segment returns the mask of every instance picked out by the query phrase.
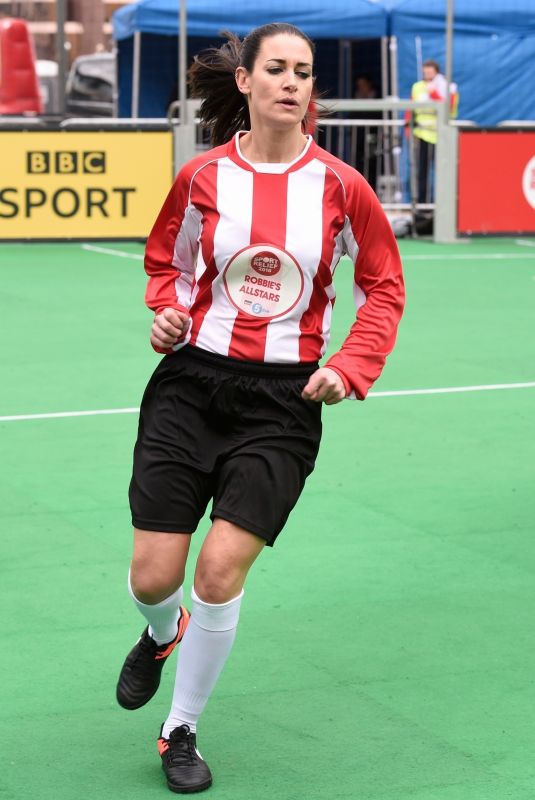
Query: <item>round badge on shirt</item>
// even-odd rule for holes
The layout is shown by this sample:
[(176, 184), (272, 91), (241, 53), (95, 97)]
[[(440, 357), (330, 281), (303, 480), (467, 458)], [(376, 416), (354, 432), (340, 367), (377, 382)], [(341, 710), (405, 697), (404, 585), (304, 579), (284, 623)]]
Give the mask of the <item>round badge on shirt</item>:
[(268, 244), (257, 244), (243, 249), (234, 255), (229, 261), (223, 273), (224, 286), (230, 300), (237, 309), (252, 317), (272, 319), (287, 314), (295, 307), (303, 292), (304, 280), (302, 270), (296, 260), (290, 253)]

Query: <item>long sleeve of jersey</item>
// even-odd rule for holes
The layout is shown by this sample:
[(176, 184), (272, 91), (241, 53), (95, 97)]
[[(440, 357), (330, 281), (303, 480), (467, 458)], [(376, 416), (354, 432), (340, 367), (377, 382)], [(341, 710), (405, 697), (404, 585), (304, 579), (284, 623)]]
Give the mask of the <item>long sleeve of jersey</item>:
[(401, 262), (397, 245), (392, 229), (374, 192), (364, 180), (351, 180), (346, 183), (347, 196), (346, 217), (343, 233), (345, 249), (354, 262), (354, 293), (357, 310), (357, 318), (339, 351), (330, 358), (325, 365), (334, 368), (343, 378), (350, 397), (364, 399), (370, 387), (381, 373), (387, 356), (394, 347), (398, 324), (402, 314), (405, 296)]
[[(145, 253), (145, 271), (149, 277), (145, 297), (146, 305), (157, 314), (165, 308), (172, 308), (185, 312), (189, 311), (197, 254), (198, 216), (189, 204), (189, 171), (187, 165), (178, 175), (155, 222), (147, 242)], [(172, 352), (170, 349), (160, 352)]]

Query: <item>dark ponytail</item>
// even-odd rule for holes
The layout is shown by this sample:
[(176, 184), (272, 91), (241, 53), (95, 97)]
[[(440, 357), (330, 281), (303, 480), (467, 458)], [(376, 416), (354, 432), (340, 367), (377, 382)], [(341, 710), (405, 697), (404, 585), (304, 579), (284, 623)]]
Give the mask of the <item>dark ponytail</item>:
[(235, 78), (236, 69), (240, 66), (244, 67), (248, 72), (252, 72), (262, 41), (266, 38), (285, 33), (298, 36), (306, 41), (314, 55), (315, 47), (312, 41), (299, 28), (287, 23), (271, 23), (259, 27), (250, 32), (242, 42), (235, 34), (228, 32), (222, 34), (228, 40), (219, 48), (209, 48), (198, 54), (188, 71), (188, 79), (192, 98), (202, 98), (200, 110), (200, 123), (211, 131), (211, 143), (215, 146), (228, 142), (237, 131), (250, 129), (250, 118), (247, 97), (239, 91)]
[(201, 124), (210, 130), (212, 144), (216, 146), (230, 140), (236, 131), (250, 128), (250, 120), (247, 101), (236, 85), (235, 72), (240, 63), (240, 55), (242, 44), (237, 36), (228, 32), (223, 32), (227, 40), (220, 48), (209, 48), (197, 55), (188, 72), (188, 77), (192, 98), (202, 98), (200, 110)]

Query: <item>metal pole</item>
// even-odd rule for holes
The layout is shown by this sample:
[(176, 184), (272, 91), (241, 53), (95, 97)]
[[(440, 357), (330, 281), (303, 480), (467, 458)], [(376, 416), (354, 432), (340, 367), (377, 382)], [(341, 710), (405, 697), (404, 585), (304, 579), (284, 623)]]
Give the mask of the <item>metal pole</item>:
[(180, 110), (180, 123), (183, 125), (187, 124), (188, 119), (186, 74), (187, 66), (187, 13), (186, 0), (180, 0), (179, 9), (179, 48), (178, 71), (178, 79)]
[(388, 76), (388, 37), (384, 36), (381, 39), (381, 96), (384, 98), (390, 95)]
[(415, 36), (415, 42), (416, 60), (417, 70), (416, 72), (418, 81), (422, 80), (423, 76), (423, 65), (422, 44), (422, 40), (420, 36)]
[[(389, 56), (389, 36), (383, 36), (380, 43), (381, 61), (381, 95), (383, 99), (389, 97), (393, 94), (390, 83)], [(383, 128), (377, 127), (375, 153), (376, 192), (378, 190), (381, 176), (385, 173), (385, 164), (384, 153), (386, 144)], [(391, 119), (389, 115), (384, 109), (381, 116), (383, 120)]]
[[(394, 199), (395, 185), (397, 181), (396, 177), (393, 172), (393, 140), (391, 127), (384, 128), (382, 133), (383, 145), (382, 149), (383, 153), (383, 171), (386, 181), (386, 193), (382, 200), (388, 202)], [(397, 63), (397, 37), (391, 36), (389, 42), (390, 89), (390, 96), (398, 98)], [(393, 119), (393, 115), (387, 111), (383, 111), (383, 120), (389, 120)]]
[(437, 110), (437, 138), (435, 166), (435, 197), (434, 238), (435, 242), (453, 242), (456, 238), (457, 186), (457, 140), (458, 131), (450, 122), (451, 113), (450, 104), (450, 86), (452, 78), (454, 6), (454, 0), (447, 0), (446, 37), (446, 62), (445, 67), (446, 89), (446, 96), (444, 102)]
[(390, 56), (390, 78), (391, 82), (390, 95), (396, 99), (398, 96), (398, 56), (397, 37), (391, 35), (389, 44)]
[(418, 197), (418, 181), (416, 160), (418, 155), (414, 134), (414, 116), (412, 113), (410, 118), (409, 141), (409, 174), (411, 201), (412, 238), (417, 238), (416, 222)]
[(114, 40), (113, 44), (114, 66), (114, 75), (115, 77), (113, 89), (112, 100), (113, 117), (117, 118), (119, 115), (119, 53), (116, 41)]
[(447, 119), (449, 122), (450, 116), (450, 86), (452, 79), (453, 45), (454, 2), (454, 0), (447, 0), (446, 40), (446, 63), (445, 67), (446, 89), (446, 105)]
[(67, 55), (65, 45), (66, 0), (56, 0), (56, 54), (58, 65), (58, 106), (57, 113), (64, 118), (65, 115), (65, 85), (67, 73)]
[[(390, 131), (392, 154), (392, 166), (394, 178), (394, 202), (400, 202), (402, 198), (401, 173), (401, 153), (400, 130), (396, 127), (392, 127)], [(393, 36), (390, 43), (390, 59), (391, 93), (396, 99), (399, 95), (398, 64), (398, 55), (397, 38)], [(392, 112), (388, 118), (393, 120), (397, 116)]]
[(437, 110), (438, 135), (435, 164), (435, 185), (434, 241), (446, 243), (456, 241), (457, 229), (457, 172), (458, 150), (458, 127), (448, 122), (448, 108), (441, 102)]
[(133, 40), (133, 58), (132, 81), (131, 117), (135, 118), (139, 118), (139, 105), (140, 83), (140, 69), (141, 47), (141, 32), (135, 30)]

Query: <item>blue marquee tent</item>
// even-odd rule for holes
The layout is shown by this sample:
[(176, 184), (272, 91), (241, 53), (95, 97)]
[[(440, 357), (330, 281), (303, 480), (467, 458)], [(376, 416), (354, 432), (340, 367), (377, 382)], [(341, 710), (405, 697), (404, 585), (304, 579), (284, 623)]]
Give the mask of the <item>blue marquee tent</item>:
[[(238, 0), (187, 0), (187, 30), (190, 55), (204, 47), (219, 43), (220, 32), (228, 29), (242, 37), (256, 26), (276, 20), (296, 24), (315, 40), (337, 40), (351, 38), (379, 38), (387, 34), (387, 12), (380, 0), (307, 0), (258, 0), (248, 3)], [(141, 56), (140, 116), (161, 116), (165, 114), (170, 88), (176, 79), (178, 55), (177, 50), (179, 0), (141, 0), (116, 11), (113, 16), (113, 35), (118, 44), (119, 60), (119, 116), (130, 116), (132, 69), (133, 37), (136, 32), (142, 33)], [(335, 71), (338, 58), (338, 46), (329, 49), (328, 45), (320, 48), (328, 69)]]
[[(218, 43), (220, 31), (227, 29), (243, 36), (253, 27), (274, 20), (292, 22), (319, 42), (318, 74), (323, 77), (327, 69), (327, 82), (333, 88), (337, 86), (338, 39), (371, 39), (391, 35), (398, 39), (398, 95), (408, 98), (412, 83), (418, 79), (418, 55), (436, 60), (445, 68), (447, 0), (288, 0), (187, 0), (187, 21), (190, 56), (203, 47)], [(459, 117), (469, 119), (482, 126), (492, 126), (505, 119), (535, 119), (535, 0), (454, 0), (453, 79), (459, 86), (460, 98)], [(178, 56), (178, 0), (139, 0), (118, 10), (113, 16), (114, 37), (118, 42), (120, 116), (129, 116), (132, 79), (132, 47), (134, 32), (142, 34), (141, 59), (140, 116), (162, 116), (168, 104), (170, 89), (176, 79)]]
[[(481, 126), (493, 126), (506, 119), (535, 119), (535, 0), (455, 0), (452, 64), (452, 79), (458, 84), (460, 96), (459, 118), (471, 120)], [(421, 51), (422, 59), (436, 59), (444, 70), (446, 55), (446, 0), (392, 0), (389, 4), (389, 33), (398, 39), (399, 95), (408, 98), (412, 83), (418, 79), (417, 52)]]
[[(238, 0), (187, 0), (187, 17), (188, 35), (201, 37), (218, 36), (221, 30), (228, 29), (242, 36), (258, 25), (274, 21), (289, 22), (301, 28), (313, 38), (354, 38), (379, 37), (387, 33), (387, 15), (382, 3), (377, 0), (331, 0), (327, 3), (323, 0), (258, 0), (248, 3)], [(178, 0), (140, 0), (119, 10), (113, 15), (114, 38), (120, 41), (133, 35), (134, 31), (164, 35), (178, 35)]]

